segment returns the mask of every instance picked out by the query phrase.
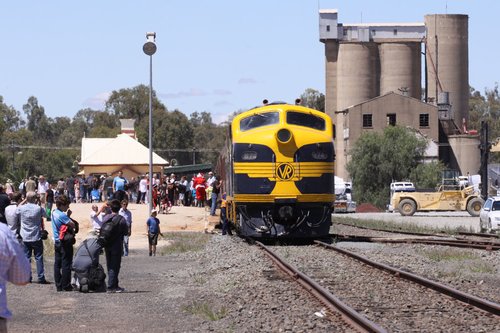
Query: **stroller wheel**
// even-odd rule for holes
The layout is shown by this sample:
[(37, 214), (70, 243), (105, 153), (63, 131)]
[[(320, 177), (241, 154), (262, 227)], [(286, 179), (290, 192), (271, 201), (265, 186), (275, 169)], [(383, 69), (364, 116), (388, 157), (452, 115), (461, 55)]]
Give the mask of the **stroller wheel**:
[(87, 284), (84, 284), (80, 285), (80, 291), (84, 293), (88, 293), (89, 291), (89, 285)]
[(80, 285), (88, 285), (88, 279), (85, 277), (84, 277), (80, 279)]

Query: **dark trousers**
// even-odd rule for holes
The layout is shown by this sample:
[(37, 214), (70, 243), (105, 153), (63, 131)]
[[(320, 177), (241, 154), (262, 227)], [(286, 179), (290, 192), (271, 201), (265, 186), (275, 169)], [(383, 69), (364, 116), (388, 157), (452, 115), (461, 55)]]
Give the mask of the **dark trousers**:
[(138, 192), (137, 201), (136, 203), (138, 204), (142, 201), (143, 202), (145, 201), (146, 193), (147, 192)]
[(120, 201), (120, 202), (125, 199), (129, 200), (128, 199), (128, 193), (123, 190), (117, 190), (113, 195), (113, 199), (116, 199)]
[(222, 234), (225, 235), (227, 234), (232, 235), (232, 233), (227, 216), (226, 207), (221, 207), (221, 214), (220, 214), (222, 222)]
[(106, 257), (108, 276), (108, 280), (107, 289), (115, 289), (119, 287), (119, 281), (118, 276), (120, 271), (121, 263), (121, 259), (122, 257), (120, 252), (117, 256), (116, 251), (110, 251), (106, 248)]
[(70, 290), (71, 288), (71, 269), (73, 254), (73, 245), (71, 241), (60, 241), (54, 244), (55, 251), (54, 260), (54, 278), (57, 290), (60, 291), (65, 289)]
[(7, 320), (5, 318), (1, 317), (0, 318), (0, 333), (8, 332), (7, 331)]

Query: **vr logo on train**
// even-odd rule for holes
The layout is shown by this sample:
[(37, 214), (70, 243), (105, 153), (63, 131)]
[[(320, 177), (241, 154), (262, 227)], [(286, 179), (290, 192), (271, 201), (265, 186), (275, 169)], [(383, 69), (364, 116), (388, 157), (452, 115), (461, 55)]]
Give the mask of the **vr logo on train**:
[(280, 163), (276, 169), (276, 174), (279, 179), (284, 180), (288, 180), (292, 179), (295, 173), (294, 167), (289, 163)]

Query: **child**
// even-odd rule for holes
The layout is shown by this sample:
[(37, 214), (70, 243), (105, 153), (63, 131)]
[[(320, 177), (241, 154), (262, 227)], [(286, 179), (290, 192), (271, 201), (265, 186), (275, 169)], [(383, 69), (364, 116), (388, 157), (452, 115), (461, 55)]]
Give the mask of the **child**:
[(75, 195), (75, 199), (76, 203), (80, 203), (82, 202), (80, 193), (80, 189), (79, 182), (77, 181), (75, 181), (74, 187)]
[(100, 214), (102, 212), (102, 208), (100, 212), (97, 205), (92, 205), (92, 210), (90, 214), (90, 218), (92, 229), (91, 234), (97, 237), (102, 224), (102, 220)]
[(125, 199), (121, 201), (121, 208), (119, 212), (119, 215), (123, 216), (125, 218), (128, 228), (128, 233), (123, 239), (123, 256), (128, 256), (129, 250), (129, 237), (131, 236), (132, 220), (132, 214), (130, 210), (128, 210), (128, 200)]
[(155, 216), (157, 216), (157, 212), (154, 208), (151, 212), (151, 215), (149, 219), (148, 217), (147, 224), (148, 239), (149, 247), (149, 256), (155, 256), (156, 254), (156, 247), (158, 239), (158, 235), (162, 235), (160, 229), (160, 222), (158, 218)]
[(220, 215), (222, 222), (222, 235), (226, 235), (227, 234), (232, 236), (232, 232), (230, 227), (229, 222), (227, 219), (227, 210), (226, 193), (222, 193), (221, 206), (221, 211)]

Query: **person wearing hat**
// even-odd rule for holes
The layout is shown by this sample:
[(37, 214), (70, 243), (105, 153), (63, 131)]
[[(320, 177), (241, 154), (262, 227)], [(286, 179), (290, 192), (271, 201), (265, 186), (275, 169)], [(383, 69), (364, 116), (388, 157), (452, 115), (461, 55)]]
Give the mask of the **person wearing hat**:
[(157, 216), (157, 211), (158, 210), (154, 209), (151, 211), (151, 215), (148, 219), (146, 223), (147, 224), (147, 228), (149, 248), (149, 256), (155, 256), (156, 254), (156, 248), (159, 234), (161, 236), (160, 223), (159, 219), (155, 216)]

